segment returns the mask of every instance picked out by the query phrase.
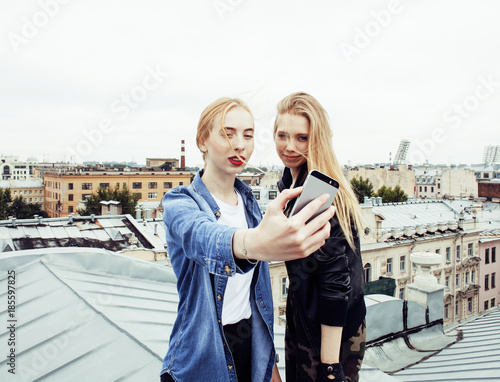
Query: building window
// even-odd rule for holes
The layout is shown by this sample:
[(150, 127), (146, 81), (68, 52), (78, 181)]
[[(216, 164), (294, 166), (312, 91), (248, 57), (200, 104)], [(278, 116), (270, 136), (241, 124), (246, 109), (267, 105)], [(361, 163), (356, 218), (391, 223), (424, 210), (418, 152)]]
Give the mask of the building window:
[(172, 182), (164, 182), (163, 184), (163, 188), (172, 188)]
[(82, 183), (82, 190), (92, 190), (92, 183)]
[(387, 267), (386, 265), (387, 274), (392, 274), (392, 258), (388, 258), (387, 261)]
[(157, 197), (157, 192), (149, 192), (148, 195), (148, 199), (157, 199), (158, 195)]
[(484, 284), (484, 289), (485, 291), (489, 290), (489, 275), (485, 275)]
[(491, 276), (491, 287), (492, 289), (496, 288), (496, 273), (492, 273)]
[(465, 284), (468, 285), (469, 283), (469, 274), (470, 276), (469, 272), (466, 272), (465, 275)]
[(419, 191), (422, 192), (422, 186), (419, 186)]
[(462, 246), (458, 245), (456, 247), (456, 259), (458, 262), (461, 258), (461, 247)]
[(400, 288), (399, 291), (399, 299), (403, 300), (404, 298), (404, 296), (405, 288)]
[(142, 193), (133, 193), (133, 196), (137, 198), (138, 200), (142, 199)]
[(142, 187), (142, 182), (133, 182), (132, 187), (134, 189), (141, 189)]
[(445, 285), (448, 290), (450, 287), (450, 276), (446, 276), (445, 279)]
[(100, 183), (99, 187), (103, 189), (109, 189), (109, 183)]
[(288, 291), (287, 282), (287, 277), (282, 277), (281, 280), (281, 286), (282, 298), (286, 298), (287, 296)]
[(492, 298), (491, 301), (491, 307), (494, 307), (496, 305), (496, 301), (495, 298)]
[(434, 187), (431, 187), (431, 193), (435, 192), (434, 191)]
[(484, 302), (484, 310), (488, 310), (489, 306), (489, 301), (487, 300), (485, 301)]
[(444, 308), (444, 318), (445, 320), (449, 320), (449, 304), (446, 304)]
[(370, 282), (371, 280), (371, 265), (370, 263), (366, 263), (364, 267), (364, 272), (365, 282)]
[(260, 200), (260, 191), (258, 191), (254, 190), (253, 193), (254, 196), (256, 200)]
[(474, 284), (475, 284), (475, 278), (476, 272), (477, 271), (473, 270), (471, 272), (471, 283)]
[(68, 206), (68, 213), (73, 213), (74, 211), (73, 210), (73, 206)]
[(437, 188), (440, 189), (440, 183), (437, 183)]
[(73, 194), (68, 194), (68, 201), (73, 201)]
[(491, 262), (494, 263), (496, 262), (496, 247), (492, 247), (494, 248), (491, 248)]
[(489, 248), (485, 250), (485, 264), (489, 264), (490, 262), (490, 250)]
[(73, 183), (68, 183), (68, 190), (73, 190)]
[(179, 185), (183, 185), (184, 183), (183, 182), (179, 182)]
[(402, 256), (400, 256), (400, 272), (404, 273), (405, 271), (405, 262), (406, 256), (404, 255)]
[(460, 283), (459, 278), (460, 280), (459, 274), (456, 274), (455, 281), (456, 288), (457, 287), (459, 287)]
[(156, 189), (157, 187), (157, 182), (149, 182), (148, 184), (148, 188), (151, 189)]
[(424, 189), (425, 192), (427, 192), (427, 186), (425, 186)]
[(278, 192), (276, 191), (269, 191), (269, 200), (274, 200), (277, 196)]
[(469, 314), (472, 313), (472, 299), (473, 298), (469, 297), (467, 303), (468, 301), (468, 312)]
[(473, 257), (473, 243), (469, 243), (468, 246), (468, 257)]
[(127, 188), (126, 183), (127, 182), (123, 182), (122, 184), (122, 188), (125, 189)]
[(459, 317), (459, 303), (460, 302), (456, 301), (455, 306), (455, 317)]
[(451, 262), (451, 247), (446, 247), (446, 262), (449, 263)]

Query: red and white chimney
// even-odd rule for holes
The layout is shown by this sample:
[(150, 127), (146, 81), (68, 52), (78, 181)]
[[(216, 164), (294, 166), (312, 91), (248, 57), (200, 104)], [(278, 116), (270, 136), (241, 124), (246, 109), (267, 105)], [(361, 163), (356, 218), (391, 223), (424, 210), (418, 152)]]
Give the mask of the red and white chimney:
[(180, 166), (183, 170), (185, 167), (185, 140), (181, 140), (181, 164)]

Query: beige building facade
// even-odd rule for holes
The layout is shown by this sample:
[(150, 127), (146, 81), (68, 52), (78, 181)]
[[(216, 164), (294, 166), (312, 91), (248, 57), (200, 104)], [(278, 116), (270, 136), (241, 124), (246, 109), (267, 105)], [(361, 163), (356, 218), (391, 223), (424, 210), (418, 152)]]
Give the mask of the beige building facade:
[(103, 171), (91, 171), (55, 169), (44, 171), (45, 197), (45, 210), (50, 217), (56, 217), (67, 216), (73, 213), (77, 213), (77, 207), (78, 203), (94, 193), (100, 188), (110, 188), (127, 189), (132, 193), (139, 196), (139, 202), (160, 202), (164, 194), (171, 189), (179, 185), (189, 185), (192, 175), (189, 171), (144, 171), (140, 169), (130, 169), (130, 171), (117, 171), (113, 170)]
[(18, 180), (11, 179), (7, 180), (0, 180), (0, 188), (5, 189), (10, 189), (12, 199), (18, 197), (22, 197), (25, 203), (35, 204), (39, 204), (44, 205), (44, 185), (42, 181), (38, 179)]
[(465, 168), (460, 168), (446, 169), (437, 169), (427, 170), (417, 169), (415, 172), (415, 196), (422, 198), (438, 198), (446, 196), (457, 197), (467, 197), (471, 196), (478, 197), (478, 186), (476, 177), (473, 170)]
[(395, 188), (393, 187), (398, 186), (409, 196), (413, 196), (415, 192), (415, 173), (411, 167), (403, 164), (397, 166), (383, 167), (358, 167), (346, 169), (344, 170), (344, 174), (349, 182), (354, 178), (360, 179), (358, 178), (368, 179), (373, 185), (373, 191), (375, 192), (383, 186)]

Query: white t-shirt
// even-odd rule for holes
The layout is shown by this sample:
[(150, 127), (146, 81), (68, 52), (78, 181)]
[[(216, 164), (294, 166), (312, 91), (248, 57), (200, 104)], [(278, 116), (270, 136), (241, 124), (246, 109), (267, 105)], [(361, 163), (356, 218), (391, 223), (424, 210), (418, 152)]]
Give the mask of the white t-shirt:
[[(252, 270), (244, 274), (238, 273), (228, 279), (224, 297), (222, 312), (222, 324), (224, 325), (237, 323), (243, 319), (251, 318), (250, 291), (251, 283), (255, 267)], [(245, 214), (243, 201), (241, 195), (237, 192), (238, 198), (238, 202), (237, 206), (232, 206), (225, 203), (214, 197), (220, 209), (221, 215), (217, 223), (244, 229), (248, 228), (248, 226)]]

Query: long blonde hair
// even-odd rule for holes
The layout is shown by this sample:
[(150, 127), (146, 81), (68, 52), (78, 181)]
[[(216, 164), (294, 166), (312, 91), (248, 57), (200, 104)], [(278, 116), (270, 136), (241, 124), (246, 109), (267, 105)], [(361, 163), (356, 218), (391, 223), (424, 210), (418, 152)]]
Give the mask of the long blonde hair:
[[(228, 111), (234, 107), (240, 107), (247, 111), (253, 119), (253, 116), (247, 104), (238, 98), (222, 97), (213, 102), (206, 107), (201, 114), (197, 129), (196, 142), (198, 147), (202, 153), (204, 162), (205, 160), (206, 153), (201, 150), (201, 147), (210, 135), (215, 125), (215, 121), (217, 117), (220, 117), (221, 130), (225, 131), (225, 118)], [(230, 147), (234, 150), (226, 134), (224, 135)], [(242, 159), (237, 153), (234, 154)], [(243, 162), (247, 163), (244, 159)]]
[(274, 136), (275, 140), (278, 126), (278, 121), (281, 115), (286, 114), (293, 114), (305, 117), (309, 123), (308, 149), (305, 155), (307, 162), (307, 171), (315, 169), (337, 180), (340, 185), (338, 192), (333, 203), (336, 208), (336, 214), (341, 228), (351, 248), (355, 249), (355, 242), (352, 230), (353, 226), (359, 233), (361, 229), (361, 211), (358, 200), (353, 191), (350, 184), (344, 176), (333, 149), (332, 140), (333, 135), (328, 120), (328, 115), (326, 111), (316, 99), (310, 95), (304, 92), (297, 92), (291, 94), (280, 101), (277, 107), (277, 115), (274, 126)]

